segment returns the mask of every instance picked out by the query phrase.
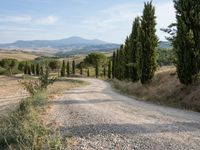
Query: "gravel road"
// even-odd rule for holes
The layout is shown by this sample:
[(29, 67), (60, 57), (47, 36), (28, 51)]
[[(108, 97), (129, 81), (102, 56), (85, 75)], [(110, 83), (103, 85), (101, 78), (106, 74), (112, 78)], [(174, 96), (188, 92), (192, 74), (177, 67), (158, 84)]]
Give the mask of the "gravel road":
[(91, 84), (84, 87), (80, 87), (69, 91), (66, 91), (61, 99), (51, 102), (52, 109), (49, 113), (49, 120), (59, 126), (63, 136), (67, 137), (68, 144), (67, 149), (78, 150), (124, 150), (200, 150), (200, 113), (159, 106), (135, 100), (126, 96), (121, 95), (114, 91), (108, 83), (100, 80), (84, 78), (82, 80), (89, 82)]

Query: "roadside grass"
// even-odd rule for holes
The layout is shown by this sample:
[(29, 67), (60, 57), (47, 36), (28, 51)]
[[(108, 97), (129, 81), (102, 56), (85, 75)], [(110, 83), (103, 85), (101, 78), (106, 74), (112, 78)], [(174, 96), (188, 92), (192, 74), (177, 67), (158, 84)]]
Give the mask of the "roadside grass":
[(156, 72), (155, 76), (150, 84), (144, 85), (143, 85), (139, 82), (135, 83), (127, 81), (111, 80), (110, 80), (113, 86), (114, 87), (122, 93), (128, 94), (138, 98), (138, 100), (142, 100), (152, 102), (157, 104), (186, 109), (187, 109), (200, 112), (200, 103), (199, 99), (200, 95), (200, 86), (199, 84), (191, 86), (185, 86), (181, 84), (180, 83), (177, 76), (175, 67), (163, 67)]
[(47, 108), (49, 99), (54, 95), (58, 93), (62, 94), (63, 90), (68, 90), (72, 88), (86, 84), (85, 82), (76, 80), (72, 80), (65, 78), (60, 78), (54, 85), (50, 85), (47, 90), (42, 90), (31, 96), (27, 98), (21, 100), (16, 108), (16, 110), (7, 114), (0, 116), (0, 149), (9, 149), (32, 150), (58, 150), (63, 148), (66, 143), (58, 131), (55, 131), (51, 125), (46, 123), (43, 117), (44, 114), (47, 113)]

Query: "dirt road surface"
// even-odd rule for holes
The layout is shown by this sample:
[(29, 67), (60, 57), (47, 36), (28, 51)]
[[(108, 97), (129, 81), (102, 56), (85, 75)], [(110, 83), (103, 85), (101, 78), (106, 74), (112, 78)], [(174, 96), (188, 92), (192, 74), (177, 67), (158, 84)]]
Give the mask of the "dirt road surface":
[(90, 82), (90, 85), (73, 89), (65, 92), (62, 98), (56, 101), (52, 101), (50, 105), (54, 108), (49, 113), (49, 120), (59, 126), (63, 136), (67, 137), (68, 144), (67, 148), (74, 150), (108, 150), (112, 149), (117, 150), (189, 150), (200, 150), (200, 113), (165, 107), (134, 100), (134, 99), (121, 95), (114, 91), (108, 83), (97, 79), (87, 79), (83, 78), (84, 81)]

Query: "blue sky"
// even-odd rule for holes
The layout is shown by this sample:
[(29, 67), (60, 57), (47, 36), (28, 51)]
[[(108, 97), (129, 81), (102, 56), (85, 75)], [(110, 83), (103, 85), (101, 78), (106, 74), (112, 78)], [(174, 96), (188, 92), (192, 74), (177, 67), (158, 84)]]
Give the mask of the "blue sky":
[[(140, 16), (142, 13), (143, 7), (145, 0), (105, 0), (107, 1), (99, 0), (1, 0), (0, 11), (0, 43), (6, 43), (13, 42), (17, 40), (40, 40), (44, 39), (49, 40), (66, 38), (72, 36), (80, 36), (85, 38), (94, 39), (99, 39), (110, 42), (117, 43), (123, 43), (125, 38), (131, 31), (133, 21), (136, 16)], [(165, 34), (161, 31), (159, 29), (167, 26), (175, 20), (175, 11), (173, 7), (173, 0), (154, 0), (153, 3), (156, 7), (157, 23), (157, 35), (159, 36), (160, 40), (164, 40)]]

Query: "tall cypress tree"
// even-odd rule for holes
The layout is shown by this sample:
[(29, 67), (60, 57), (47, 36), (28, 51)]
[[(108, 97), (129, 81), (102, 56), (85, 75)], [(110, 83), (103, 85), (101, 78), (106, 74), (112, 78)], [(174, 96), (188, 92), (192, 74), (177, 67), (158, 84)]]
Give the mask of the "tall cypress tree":
[(106, 68), (104, 66), (103, 73), (104, 79), (106, 76)]
[(40, 75), (40, 68), (39, 63), (37, 63), (36, 68), (36, 75)]
[(88, 68), (87, 72), (87, 76), (90, 77), (90, 70)]
[(98, 63), (96, 63), (95, 72), (96, 78), (100, 77), (99, 76), (99, 67)]
[(176, 51), (177, 57), (177, 71), (180, 82), (187, 85), (190, 84), (194, 83), (197, 81), (199, 72), (200, 70), (200, 21), (199, 17), (200, 11), (200, 1), (198, 0), (174, 0), (176, 12), (177, 26), (177, 34), (176, 36), (173, 44)]
[(130, 53), (131, 59), (131, 77), (133, 82), (135, 82), (139, 80), (140, 72), (141, 64), (140, 66), (141, 54), (141, 47), (140, 34), (141, 30), (140, 19), (138, 16), (137, 18), (135, 18), (132, 29), (132, 32), (130, 36), (130, 43), (131, 55)]
[(114, 79), (115, 78), (116, 66), (116, 52), (113, 52), (112, 63), (112, 78)]
[(67, 65), (67, 74), (69, 77), (70, 73), (70, 64), (68, 60)]
[(108, 69), (108, 78), (111, 79), (112, 74), (112, 70), (111, 72), (112, 68), (112, 64), (110, 60), (109, 62)]
[(61, 77), (64, 77), (65, 76), (66, 68), (65, 61), (63, 60), (61, 71)]
[(82, 64), (80, 70), (80, 75), (83, 75), (83, 69)]
[(74, 76), (75, 74), (75, 60), (73, 60), (72, 65), (72, 72)]
[(31, 71), (34, 76), (35, 74), (35, 64), (33, 64), (35, 63), (31, 64)]
[(156, 35), (156, 23), (155, 8), (152, 4), (152, 2), (148, 2), (144, 4), (144, 8), (143, 15), (141, 21), (141, 30), (142, 56), (142, 71), (141, 80), (142, 84), (144, 84), (149, 83), (152, 79), (156, 70), (156, 55), (155, 50), (158, 44), (158, 39)]
[(128, 65), (131, 61), (131, 55), (130, 42), (130, 38), (127, 36), (123, 50), (124, 59), (123, 62), (124, 60), (123, 66), (124, 64), (123, 68), (124, 66), (124, 76), (123, 74), (124, 78), (125, 79), (129, 79), (131, 77), (130, 70)]
[(116, 55), (115, 68), (115, 76), (118, 80), (119, 78), (120, 71), (119, 70), (120, 66), (120, 62), (119, 53), (120, 50), (118, 48)]

